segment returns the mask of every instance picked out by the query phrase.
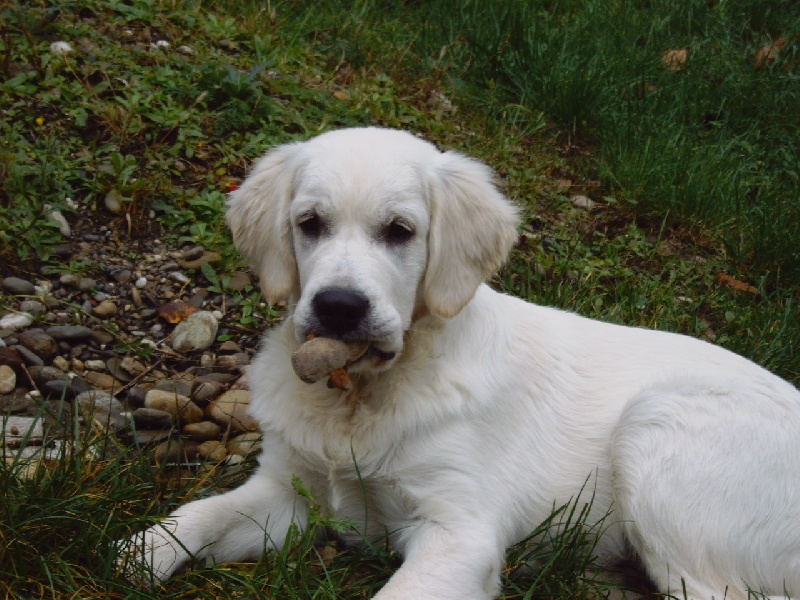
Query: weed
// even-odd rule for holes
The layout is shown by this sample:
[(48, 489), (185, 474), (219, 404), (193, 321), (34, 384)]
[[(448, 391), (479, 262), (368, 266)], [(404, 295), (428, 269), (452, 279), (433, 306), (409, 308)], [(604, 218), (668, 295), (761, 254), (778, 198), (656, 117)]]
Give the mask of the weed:
[[(282, 312), (274, 307), (268, 306), (260, 290), (254, 289), (252, 285), (246, 285), (240, 290), (235, 290), (230, 287), (231, 275), (224, 273), (218, 273), (210, 263), (202, 263), (201, 271), (210, 284), (207, 289), (213, 293), (223, 295), (230, 298), (229, 302), (223, 301), (224, 304), (228, 304), (238, 310), (234, 321), (245, 330), (260, 331), (265, 322), (271, 324), (282, 318)], [(224, 334), (218, 339), (232, 339), (231, 334)]]
[(156, 201), (153, 206), (162, 214), (162, 223), (171, 231), (177, 232), (177, 235), (167, 234), (167, 239), (174, 238), (177, 243), (193, 242), (209, 247), (225, 247), (228, 236), (223, 217), (224, 213), (225, 196), (220, 190), (207, 189), (194, 194), (190, 189), (188, 196), (177, 195), (167, 201)]

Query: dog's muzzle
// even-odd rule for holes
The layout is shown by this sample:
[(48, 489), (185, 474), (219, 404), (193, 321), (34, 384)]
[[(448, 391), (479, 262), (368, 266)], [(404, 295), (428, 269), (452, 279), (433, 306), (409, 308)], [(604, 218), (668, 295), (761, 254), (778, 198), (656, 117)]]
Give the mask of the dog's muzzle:
[[(329, 287), (318, 291), (312, 299), (311, 304), (314, 323), (306, 334), (339, 339), (349, 343), (370, 340), (369, 316), (370, 308), (370, 300), (360, 291), (339, 287)], [(353, 362), (353, 366), (360, 365), (378, 367), (393, 360), (396, 355), (395, 351), (382, 350), (378, 341), (371, 343), (367, 352), (359, 359)]]

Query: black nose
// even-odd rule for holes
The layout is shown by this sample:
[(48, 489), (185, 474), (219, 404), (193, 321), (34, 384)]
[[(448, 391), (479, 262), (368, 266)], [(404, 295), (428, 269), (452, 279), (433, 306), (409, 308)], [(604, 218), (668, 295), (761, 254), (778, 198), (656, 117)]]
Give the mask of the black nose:
[(338, 288), (329, 288), (316, 294), (312, 302), (314, 312), (320, 323), (324, 328), (335, 334), (341, 335), (355, 330), (367, 313), (369, 306), (369, 300), (359, 292)]

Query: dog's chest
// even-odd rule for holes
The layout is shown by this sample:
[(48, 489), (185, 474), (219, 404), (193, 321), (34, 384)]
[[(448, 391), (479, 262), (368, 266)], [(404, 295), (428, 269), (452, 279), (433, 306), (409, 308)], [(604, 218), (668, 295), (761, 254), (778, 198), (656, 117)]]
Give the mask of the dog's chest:
[[(362, 416), (363, 421), (344, 419), (335, 425), (329, 418), (323, 426), (320, 422), (315, 425), (316, 433), (313, 437), (306, 437), (301, 444), (290, 444), (302, 464), (302, 470), (313, 475), (315, 497), (328, 512), (352, 522), (360, 533), (372, 537), (385, 536), (388, 527), (391, 531), (408, 524), (409, 515), (413, 513), (413, 503), (403, 490), (402, 477), (408, 458), (403, 450), (402, 435), (398, 440), (396, 427), (393, 434), (383, 428), (387, 420), (378, 418), (370, 428), (367, 417)], [(349, 429), (350, 435), (343, 434), (340, 428)]]
[(349, 468), (339, 468), (329, 473), (325, 493), (325, 505), (328, 511), (340, 519), (345, 519), (351, 522), (359, 533), (373, 539), (386, 535), (387, 531), (394, 531), (407, 525), (413, 510), (413, 506), (398, 481), (382, 475), (376, 475), (366, 478), (360, 477)]

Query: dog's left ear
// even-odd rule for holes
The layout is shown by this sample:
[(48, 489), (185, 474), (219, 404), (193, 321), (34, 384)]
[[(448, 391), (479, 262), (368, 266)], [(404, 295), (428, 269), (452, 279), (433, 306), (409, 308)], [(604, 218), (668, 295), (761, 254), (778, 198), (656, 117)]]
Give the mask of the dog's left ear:
[(518, 210), (495, 186), (493, 173), (486, 165), (455, 152), (444, 152), (434, 168), (430, 191), (431, 221), (428, 264), (423, 283), (423, 294), (427, 307), (433, 314), (447, 318), (457, 315), (472, 298), (480, 284), (502, 265), (518, 237), (516, 226), (518, 219)]
[(303, 147), (303, 143), (293, 143), (280, 146), (270, 151), (256, 163), (240, 188), (231, 193), (228, 200), (226, 218), (232, 232), (235, 245), (250, 262), (259, 276), (261, 288), (270, 304), (287, 299), (298, 284), (297, 267), (292, 248), (289, 218), (289, 206), (294, 193), (294, 188), (300, 161), (298, 157)]

